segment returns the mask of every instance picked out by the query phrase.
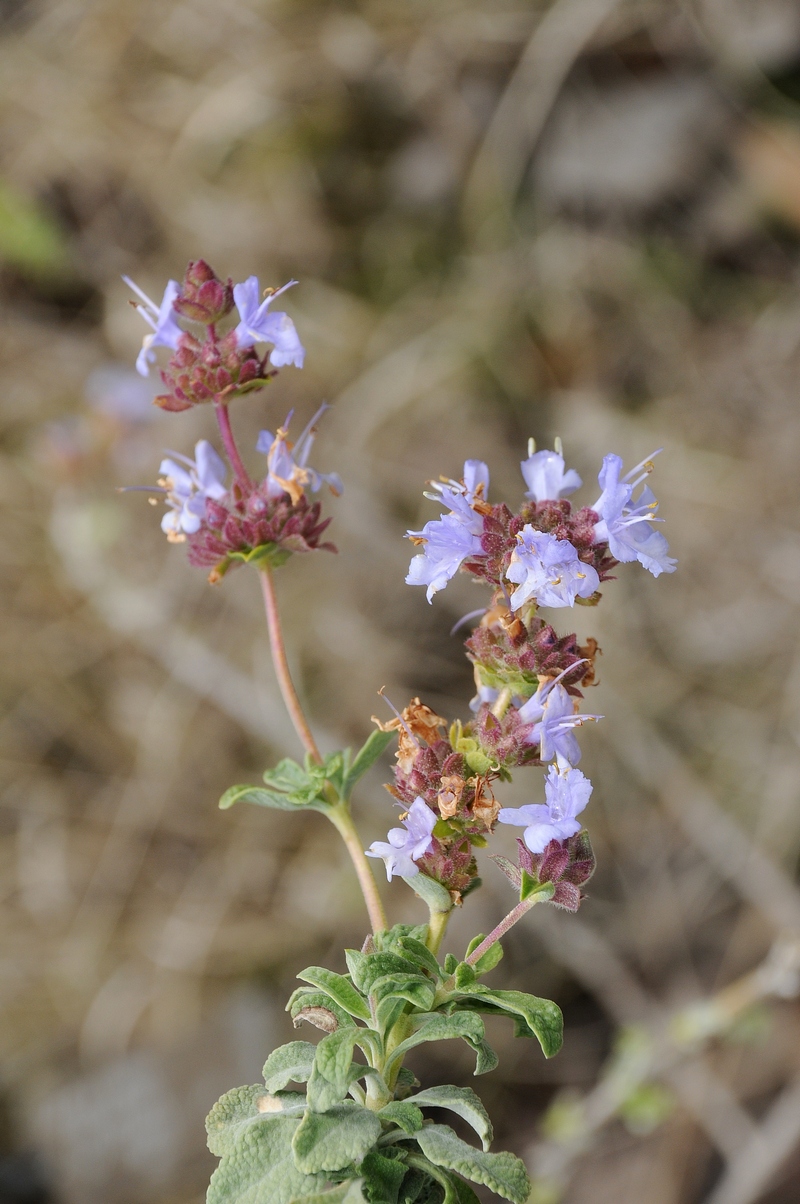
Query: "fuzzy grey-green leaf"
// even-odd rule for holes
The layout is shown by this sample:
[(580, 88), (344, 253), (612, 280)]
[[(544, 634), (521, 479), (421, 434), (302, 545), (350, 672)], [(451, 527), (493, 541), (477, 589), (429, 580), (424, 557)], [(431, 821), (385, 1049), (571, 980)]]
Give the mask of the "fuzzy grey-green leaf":
[(402, 1060), (406, 1052), (418, 1045), (426, 1042), (459, 1038), (465, 1039), (471, 1044), (482, 1041), (484, 1034), (484, 1026), (480, 1016), (473, 1012), (458, 1012), (451, 1016), (437, 1015), (423, 1022), (417, 1030), (396, 1047), (387, 1063), (387, 1073), (396, 1062)]
[(326, 1174), (307, 1175), (297, 1169), (294, 1159), (291, 1143), (294, 1134), (300, 1123), (298, 1118), (278, 1115), (266, 1116), (261, 1123), (252, 1124), (245, 1127), (212, 1176), (207, 1195), (207, 1204), (288, 1204), (297, 1197), (310, 1194), (323, 1188), (326, 1181)]
[(280, 1091), (289, 1081), (307, 1082), (310, 1077), (316, 1053), (316, 1046), (311, 1043), (303, 1041), (294, 1041), (280, 1047), (270, 1054), (263, 1068), (263, 1075), (268, 1092)]
[(471, 1125), (481, 1139), (484, 1151), (488, 1150), (493, 1137), (493, 1130), (490, 1118), (481, 1100), (471, 1088), (447, 1085), (426, 1089), (410, 1098), (407, 1102), (420, 1108), (433, 1107), (445, 1108), (459, 1115)]
[(526, 1035), (534, 1035), (539, 1041), (545, 1055), (548, 1059), (558, 1053), (563, 1040), (563, 1018), (560, 1008), (552, 1001), (517, 991), (492, 990), (483, 986), (477, 985), (464, 992), (470, 1004), (478, 1009), (484, 1003), (520, 1018), (529, 1031)]
[(348, 979), (341, 975), (322, 967), (311, 966), (296, 977), (322, 989), (337, 1003), (352, 1015), (363, 1020), (367, 1021), (371, 1018), (369, 1008), (366, 1002)]
[(366, 1200), (361, 1189), (362, 1179), (346, 1181), (324, 1191), (293, 1199), (289, 1204), (366, 1204)]
[(413, 1134), (421, 1128), (423, 1123), (423, 1116), (420, 1110), (413, 1102), (394, 1100), (379, 1111), (378, 1115), (382, 1121), (393, 1123), (409, 1134)]
[(293, 1137), (292, 1146), (297, 1167), (306, 1174), (320, 1171), (342, 1171), (351, 1166), (358, 1166), (381, 1134), (381, 1124), (376, 1114), (354, 1103), (347, 1102), (333, 1107), (323, 1114), (308, 1110)]
[(531, 1183), (524, 1163), (514, 1155), (506, 1152), (494, 1154), (476, 1150), (458, 1137), (447, 1125), (428, 1125), (418, 1134), (416, 1139), (424, 1155), (434, 1164), (456, 1172), (473, 1182), (483, 1184), (514, 1204), (525, 1204), (531, 1191)]

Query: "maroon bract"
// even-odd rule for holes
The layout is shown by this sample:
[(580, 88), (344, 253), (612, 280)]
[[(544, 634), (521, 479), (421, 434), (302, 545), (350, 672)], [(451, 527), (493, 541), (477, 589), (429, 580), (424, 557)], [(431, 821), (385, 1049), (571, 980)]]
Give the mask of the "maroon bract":
[(276, 499), (266, 497), (262, 488), (257, 485), (246, 499), (237, 486), (223, 502), (207, 501), (205, 520), (201, 530), (188, 538), (188, 555), (190, 564), (213, 568), (209, 579), (217, 582), (232, 565), (265, 559), (276, 565), (282, 563), (293, 553), (304, 553), (316, 550), (336, 551), (335, 544), (320, 541), (330, 522), (330, 518), (320, 520), (321, 506), (319, 502), (310, 504), (304, 495), (294, 503), (287, 493)]

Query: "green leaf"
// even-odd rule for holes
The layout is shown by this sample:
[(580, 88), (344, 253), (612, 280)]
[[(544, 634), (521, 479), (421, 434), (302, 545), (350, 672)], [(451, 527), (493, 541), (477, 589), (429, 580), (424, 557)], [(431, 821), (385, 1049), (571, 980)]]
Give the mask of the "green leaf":
[(493, 1071), (499, 1063), (499, 1059), (497, 1054), (487, 1042), (484, 1040), (474, 1046), (476, 1054), (476, 1067), (473, 1075), (478, 1076)]
[(411, 1070), (407, 1067), (400, 1067), (396, 1077), (395, 1090), (395, 1097), (398, 1099), (405, 1099), (409, 1094), (421, 1085)]
[(269, 1056), (263, 1068), (263, 1075), (267, 1090), (272, 1093), (283, 1089), (289, 1081), (307, 1082), (311, 1075), (317, 1047), (309, 1042), (301, 1041), (294, 1041), (278, 1048)]
[[(407, 1161), (414, 1174), (422, 1176), (421, 1182), (417, 1178), (413, 1185), (413, 1193), (406, 1196), (406, 1200), (421, 1204), (430, 1204), (434, 1201), (438, 1204), (459, 1204), (453, 1177), (445, 1170), (434, 1165), (425, 1157), (412, 1152), (407, 1155)], [(439, 1184), (443, 1190), (443, 1194), (434, 1193), (432, 1189), (434, 1184)]]
[(480, 1200), (469, 1184), (459, 1177), (454, 1175), (452, 1180), (457, 1199), (457, 1204), (481, 1204)]
[(346, 950), (345, 953), (349, 969), (354, 983), (358, 989), (366, 995), (371, 994), (375, 981), (389, 974), (417, 974), (417, 967), (413, 962), (390, 951), (365, 954), (352, 950)]
[(324, 1113), (307, 1111), (295, 1133), (292, 1143), (297, 1168), (309, 1174), (319, 1171), (341, 1171), (351, 1166), (358, 1166), (381, 1134), (381, 1122), (375, 1113), (355, 1103), (347, 1102), (333, 1107)]
[(421, 1128), (423, 1123), (423, 1114), (413, 1102), (396, 1100), (391, 1102), (379, 1111), (378, 1115), (382, 1121), (393, 1123), (409, 1134), (413, 1134)]
[(462, 998), (469, 1001), (469, 1006), (482, 1010), (487, 1003), (493, 1011), (497, 1008), (520, 1019), (524, 1023), (517, 1029), (517, 1035), (536, 1036), (546, 1057), (550, 1058), (560, 1050), (563, 1039), (563, 1018), (560, 1008), (552, 1001), (517, 991), (492, 990), (480, 984), (467, 989)]
[(454, 903), (449, 891), (442, 884), (420, 872), (417, 874), (403, 879), (428, 906), (431, 911), (441, 913), (446, 913), (452, 910)]
[(402, 998), (390, 996), (390, 997), (377, 1003), (376, 1010), (376, 1021), (381, 1033), (388, 1034), (406, 1010), (406, 1001)]
[(514, 1204), (525, 1204), (531, 1191), (531, 1183), (524, 1163), (514, 1155), (506, 1152), (494, 1154), (476, 1150), (458, 1137), (447, 1125), (428, 1125), (418, 1134), (416, 1139), (424, 1155), (435, 1165), (454, 1171), (472, 1181), (486, 1186)]
[(364, 1178), (364, 1190), (371, 1204), (398, 1204), (398, 1194), (406, 1175), (406, 1167), (404, 1161), (388, 1157), (374, 1149), (368, 1152), (359, 1169)]
[(291, 1204), (367, 1204), (361, 1188), (363, 1180), (356, 1180), (348, 1180), (327, 1190), (309, 1195), (292, 1199)]
[[(473, 966), (476, 975), (481, 976), (489, 972), (502, 960), (503, 950), (500, 942), (496, 940), (486, 951)], [(481, 943), (486, 938), (481, 933), (470, 942), (464, 958), (468, 958)]]
[(206, 1120), (206, 1128), (208, 1136), (208, 1147), (213, 1154), (220, 1156), (230, 1153), (234, 1150), (243, 1130), (253, 1122), (262, 1119), (263, 1115), (259, 1110), (258, 1101), (267, 1094), (265, 1088), (260, 1085), (238, 1087), (226, 1093), (214, 1105)]
[(211, 1179), (207, 1196), (207, 1204), (288, 1204), (297, 1197), (311, 1194), (323, 1188), (327, 1178), (325, 1174), (306, 1175), (297, 1169), (292, 1150), (292, 1138), (300, 1123), (297, 1117), (278, 1114), (267, 1114), (238, 1134), (228, 1133), (231, 1143)]
[(493, 1130), (490, 1118), (481, 1100), (471, 1088), (461, 1088), (450, 1084), (426, 1089), (410, 1098), (407, 1102), (418, 1107), (438, 1107), (445, 1108), (459, 1115), (471, 1125), (481, 1139), (484, 1150), (488, 1150), (493, 1137)]
[(342, 796), (348, 800), (356, 783), (378, 759), (393, 739), (396, 733), (377, 730), (371, 733), (358, 753), (344, 779), (342, 787)]
[(466, 990), (477, 981), (476, 973), (472, 966), (463, 961), (457, 966), (454, 977), (456, 988), (460, 990)]
[(410, 936), (404, 936), (399, 939), (398, 944), (402, 952), (408, 956), (410, 960), (414, 961), (418, 967), (429, 971), (434, 978), (438, 979), (442, 978), (442, 971), (434, 955), (423, 942)]
[[(323, 1028), (326, 1033), (334, 1031), (334, 1024), (340, 1028), (355, 1028), (353, 1017), (336, 1003), (323, 991), (315, 991), (311, 986), (299, 986), (287, 1003), (286, 1008), (294, 1023), (294, 1027), (298, 1029), (304, 1020), (318, 1028)], [(314, 1010), (328, 1014), (330, 1018), (329, 1023), (318, 1023), (313, 1015)], [(324, 1016), (320, 1015), (318, 1020), (324, 1020)]]
[(459, 963), (458, 959), (451, 952), (445, 955), (444, 968), (446, 975), (452, 975)]
[(284, 793), (300, 793), (309, 788), (309, 777), (304, 768), (295, 761), (289, 758), (284, 758), (274, 768), (264, 771), (263, 778), (266, 785), (272, 789)]
[(352, 1083), (368, 1075), (378, 1075), (372, 1067), (351, 1061), (354, 1046), (359, 1037), (359, 1030), (355, 1028), (341, 1029), (322, 1040), (316, 1048), (316, 1055), (306, 1094), (309, 1109), (316, 1112), (325, 1112), (345, 1098)]
[(474, 1012), (457, 1012), (450, 1016), (436, 1015), (422, 1023), (420, 1027), (407, 1038), (396, 1046), (386, 1063), (385, 1073), (389, 1075), (396, 1062), (401, 1061), (409, 1050), (422, 1043), (457, 1038), (465, 1039), (474, 1049), (483, 1039), (485, 1030), (482, 1019)]
[(321, 967), (311, 966), (296, 976), (300, 979), (320, 988), (347, 1012), (360, 1019), (367, 1021), (371, 1019), (369, 1006), (349, 980), (344, 976)]
[(275, 809), (295, 811), (302, 807), (323, 811), (327, 808), (327, 804), (321, 802), (317, 804), (296, 796), (280, 793), (260, 787), (248, 785), (237, 785), (229, 788), (223, 795), (219, 803), (220, 809), (228, 809), (237, 803), (244, 802)]
[(415, 974), (391, 974), (380, 978), (372, 984), (371, 993), (378, 1002), (388, 998), (399, 998), (407, 1001), (420, 1011), (425, 1012), (429, 1011), (433, 1004), (435, 995), (435, 987), (429, 978)]

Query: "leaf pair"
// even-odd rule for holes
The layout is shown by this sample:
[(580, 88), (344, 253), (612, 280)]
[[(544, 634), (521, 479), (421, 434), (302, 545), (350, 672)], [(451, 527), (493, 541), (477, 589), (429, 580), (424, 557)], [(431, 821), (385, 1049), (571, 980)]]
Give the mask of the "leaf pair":
[(289, 758), (282, 759), (275, 768), (264, 772), (265, 787), (238, 785), (229, 788), (222, 797), (219, 804), (220, 808), (227, 809), (240, 801), (282, 810), (311, 809), (325, 813), (335, 806), (348, 800), (356, 783), (381, 755), (392, 738), (392, 733), (373, 731), (353, 760), (350, 749), (329, 754), (321, 765), (315, 764), (308, 756), (304, 767)]

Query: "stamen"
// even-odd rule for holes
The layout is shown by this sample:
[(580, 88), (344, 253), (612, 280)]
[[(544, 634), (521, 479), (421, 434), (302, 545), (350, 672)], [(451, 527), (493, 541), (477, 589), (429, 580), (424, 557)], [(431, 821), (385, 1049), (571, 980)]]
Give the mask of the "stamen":
[(665, 449), (659, 448), (639, 463), (628, 473), (622, 479), (623, 482), (627, 482), (644, 468), (646, 476), (655, 469), (652, 462), (656, 456), (660, 454)]
[(556, 436), (554, 440), (554, 450), (558, 455), (563, 457), (563, 445), (560, 436)]
[[(464, 625), (474, 618), (487, 614), (488, 608), (479, 608), (462, 616), (451, 629), (449, 634), (452, 636)], [(423, 539), (418, 542), (425, 542)]]
[(536, 440), (531, 436), (528, 440), (528, 458), (532, 457), (535, 453), (536, 449)]
[(385, 694), (385, 687), (381, 687), (378, 693), (383, 699), (393, 712), (403, 728), (411, 740), (418, 749), (422, 747), (401, 714)]
[(146, 293), (127, 276), (123, 274), (122, 279), (145, 303), (155, 314), (159, 314), (159, 308)]

